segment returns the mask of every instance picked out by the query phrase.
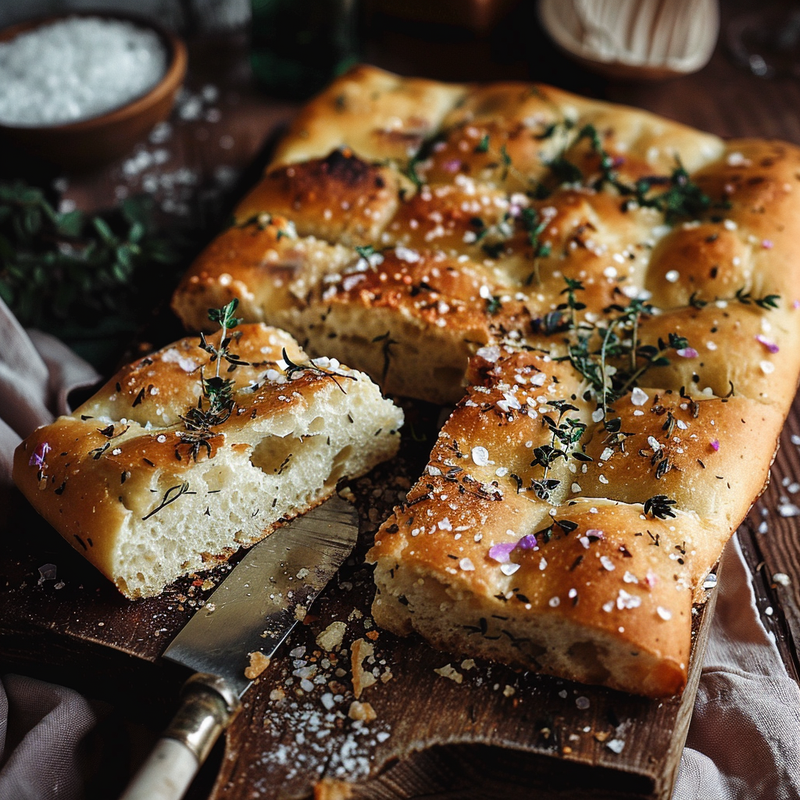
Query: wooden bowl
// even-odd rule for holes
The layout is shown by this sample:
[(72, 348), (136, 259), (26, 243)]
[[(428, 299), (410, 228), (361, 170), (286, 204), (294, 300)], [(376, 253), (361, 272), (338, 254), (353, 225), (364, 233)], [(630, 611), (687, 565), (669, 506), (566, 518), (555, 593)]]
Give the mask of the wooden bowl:
[(70, 171), (83, 171), (98, 167), (126, 154), (139, 142), (143, 140), (154, 126), (169, 115), (186, 73), (187, 59), (186, 47), (182, 40), (156, 23), (133, 15), (99, 11), (53, 15), (20, 23), (0, 31), (0, 42), (9, 41), (19, 34), (46, 24), (73, 17), (98, 17), (129, 22), (155, 32), (164, 44), (167, 54), (166, 72), (159, 82), (145, 94), (120, 107), (94, 117), (70, 123), (44, 126), (17, 126), (0, 123), (0, 137), (33, 155)]

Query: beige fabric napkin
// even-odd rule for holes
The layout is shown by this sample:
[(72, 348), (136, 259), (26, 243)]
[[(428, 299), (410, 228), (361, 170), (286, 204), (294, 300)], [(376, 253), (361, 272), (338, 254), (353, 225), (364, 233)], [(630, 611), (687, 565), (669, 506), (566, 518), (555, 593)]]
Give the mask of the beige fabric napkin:
[(0, 340), (4, 344), (0, 350), (0, 486), (10, 485), (12, 457), (17, 444), (35, 428), (52, 420), (54, 416), (68, 412), (67, 396), (73, 389), (91, 386), (101, 378), (96, 371), (56, 338), (38, 331), (25, 331), (4, 303), (0, 299)]
[[(759, 619), (748, 571), (735, 538), (725, 552), (716, 611), (693, 717), (673, 800), (800, 800), (800, 690), (786, 672), (778, 652)], [(85, 699), (67, 689), (7, 675), (0, 684), (0, 800), (77, 800), (83, 795), (76, 755), (83, 737), (94, 723), (92, 708)], [(97, 382), (98, 374), (56, 339), (34, 331), (24, 332), (0, 300), (0, 445), (0, 488), (10, 481), (11, 461), (15, 445), (37, 425), (48, 422), (54, 414), (66, 412), (68, 391)], [(6, 728), (18, 731), (13, 749), (6, 744)]]

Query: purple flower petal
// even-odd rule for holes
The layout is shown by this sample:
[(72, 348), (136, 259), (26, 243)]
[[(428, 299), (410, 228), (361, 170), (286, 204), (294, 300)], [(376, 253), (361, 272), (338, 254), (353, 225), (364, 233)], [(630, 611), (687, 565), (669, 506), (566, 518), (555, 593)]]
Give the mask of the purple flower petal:
[(777, 353), (779, 350), (779, 346), (776, 344), (770, 341), (763, 335), (760, 334), (755, 336), (755, 339), (767, 349), (771, 353)]
[(518, 542), (516, 546), (523, 550), (538, 550), (538, 545), (536, 537), (534, 534), (529, 534), (522, 537)]
[(510, 553), (516, 548), (516, 543), (512, 542), (507, 542), (494, 545), (489, 549), (488, 556), (492, 559), (500, 563), (507, 563), (510, 558)]
[(697, 358), (699, 354), (694, 348), (690, 347), (686, 347), (676, 351), (677, 355), (684, 358)]
[(772, 241), (767, 239), (763, 239), (761, 244), (764, 249), (771, 249), (774, 245)]
[(720, 446), (719, 441), (715, 439), (710, 442), (712, 449), (716, 451), (719, 451)]
[(31, 456), (29, 462), (29, 466), (36, 466), (41, 469), (44, 465), (44, 461), (47, 454), (51, 449), (50, 445), (46, 442), (41, 442)]
[(461, 161), (457, 159), (451, 159), (443, 163), (444, 170), (451, 173), (455, 173), (459, 171), (462, 165)]

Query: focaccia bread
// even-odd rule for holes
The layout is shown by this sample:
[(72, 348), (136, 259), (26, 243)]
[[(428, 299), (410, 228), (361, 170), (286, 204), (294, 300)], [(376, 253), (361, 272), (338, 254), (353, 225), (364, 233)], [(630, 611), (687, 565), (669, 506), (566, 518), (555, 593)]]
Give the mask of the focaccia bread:
[[(726, 398), (692, 390), (640, 388), (619, 398), (600, 419), (594, 397), (571, 365), (532, 352), (514, 353), (487, 346), (470, 363), (473, 384), (440, 433), (424, 474), (378, 533), (371, 553), (378, 591), (372, 610), (378, 624), (402, 635), (416, 631), (437, 647), (461, 655), (491, 658), (520, 667), (651, 696), (673, 695), (685, 686), (689, 661), (692, 605), (724, 545), (762, 488), (783, 420), (781, 407), (738, 396)], [(608, 431), (610, 421), (618, 419), (620, 435)]]
[(596, 314), (609, 304), (652, 292), (655, 306), (685, 316), (685, 325), (703, 330), (705, 315), (689, 304), (735, 298), (737, 292), (761, 299), (785, 279), (769, 273), (792, 236), (798, 149), (783, 144), (719, 139), (640, 111), (574, 96), (550, 87), (515, 84), (468, 86), (400, 78), (363, 66), (337, 81), (298, 116), (263, 179), (236, 208), (235, 222), (208, 247), (184, 277), (173, 298), (173, 308), (191, 330), (208, 329), (205, 311), (237, 296), (244, 319), (278, 325), (290, 331), (314, 355), (332, 355), (369, 373), (386, 391), (438, 402), (457, 402), (468, 357), (491, 342), (538, 344), (548, 331), (544, 319), (563, 298), (566, 278), (583, 281), (586, 309)]
[(234, 221), (197, 260), (173, 296), (173, 307), (188, 327), (203, 328), (205, 308), (239, 298), (246, 317), (283, 325), (315, 352), (329, 352), (373, 376), (386, 391), (435, 402), (460, 402), (435, 447), (427, 469), (405, 503), (382, 527), (370, 554), (379, 591), (373, 611), (379, 623), (402, 634), (415, 630), (439, 647), (653, 696), (673, 694), (686, 684), (692, 612), (704, 578), (765, 483), (800, 371), (800, 149), (785, 143), (754, 140), (726, 141), (650, 114), (530, 84), (446, 85), (360, 67), (338, 80), (300, 113), (264, 176), (236, 210)]
[[(252, 545), (288, 519), (331, 497), (340, 478), (359, 476), (397, 452), (402, 413), (367, 376), (324, 357), (311, 361), (287, 332), (254, 323), (225, 334), (231, 351), (218, 379), (215, 372), (222, 331), (203, 341), (192, 338), (180, 340), (127, 366), (75, 412), (35, 431), (16, 449), (14, 481), (41, 515), (130, 599), (156, 595), (179, 576), (211, 568), (243, 546)], [(217, 402), (211, 394), (230, 380), (230, 396)]]

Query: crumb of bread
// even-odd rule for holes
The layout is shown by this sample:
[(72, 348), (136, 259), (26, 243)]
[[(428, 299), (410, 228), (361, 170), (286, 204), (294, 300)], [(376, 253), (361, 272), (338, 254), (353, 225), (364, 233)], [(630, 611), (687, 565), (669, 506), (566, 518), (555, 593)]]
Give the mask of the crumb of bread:
[(449, 662), (448, 664), (434, 670), (434, 672), (443, 677), (451, 680), (459, 684), (463, 682), (463, 675), (456, 670)]
[(244, 671), (244, 676), (249, 680), (254, 680), (270, 665), (270, 658), (266, 656), (261, 651), (254, 651), (249, 656), (250, 660), (249, 665)]
[(353, 790), (350, 784), (335, 779), (325, 778), (314, 786), (314, 800), (348, 800), (353, 797)]
[(353, 720), (365, 722), (373, 722), (377, 717), (377, 715), (370, 703), (354, 700), (349, 707), (348, 717)]
[(346, 623), (339, 621), (334, 621), (323, 631), (316, 637), (316, 645), (325, 651), (329, 652), (340, 647), (346, 630)]
[(364, 689), (372, 685), (376, 682), (376, 678), (371, 672), (364, 669), (362, 662), (374, 654), (374, 649), (373, 645), (363, 639), (359, 638), (353, 644), (351, 648), (351, 665), (354, 694), (355, 698), (359, 699)]

